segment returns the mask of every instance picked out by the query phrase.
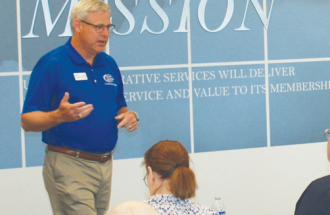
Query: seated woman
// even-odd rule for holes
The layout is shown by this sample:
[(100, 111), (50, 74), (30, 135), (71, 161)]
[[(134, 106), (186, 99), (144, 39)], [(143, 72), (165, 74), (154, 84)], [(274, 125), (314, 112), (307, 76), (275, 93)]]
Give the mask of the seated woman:
[(147, 172), (146, 177), (151, 197), (146, 202), (150, 205), (162, 215), (169, 214), (203, 214), (216, 215), (216, 212), (204, 206), (201, 206), (189, 199), (190, 198), (195, 196), (195, 192), (197, 185), (194, 172), (189, 167), (189, 156), (187, 151), (180, 142), (164, 140), (159, 142), (151, 147), (145, 154), (143, 164), (146, 165)]

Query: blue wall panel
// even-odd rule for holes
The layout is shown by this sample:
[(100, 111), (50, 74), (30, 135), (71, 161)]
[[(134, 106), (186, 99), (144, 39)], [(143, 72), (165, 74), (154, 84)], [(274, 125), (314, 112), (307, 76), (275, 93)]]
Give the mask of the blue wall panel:
[(265, 69), (259, 65), (251, 65), (247, 66), (229, 66), (201, 68), (194, 68), (195, 74), (199, 71), (207, 72), (211, 75), (209, 80), (193, 81), (194, 124), (195, 152), (215, 151), (233, 149), (238, 149), (267, 146), (266, 117), (266, 104), (264, 90), (261, 86), (265, 84), (265, 78), (257, 76), (255, 71), (261, 71)]
[[(59, 37), (64, 31), (68, 16), (69, 12), (69, 5), (66, 6), (61, 15), (60, 12), (65, 4), (66, 0), (50, 0), (45, 2), (49, 2), (49, 12), (51, 16), (51, 20), (48, 20), (48, 22), (54, 24), (57, 17), (60, 13), (58, 20), (49, 34), (49, 36), (46, 28), (45, 11), (43, 10), (43, 6), (42, 1), (28, 0), (20, 0), (21, 14), (21, 24), (22, 46), (22, 64), (25, 71), (31, 71), (37, 62), (43, 55), (52, 50), (65, 43), (68, 39), (68, 37)], [(35, 37), (26, 38), (31, 31)], [(39, 2), (38, 7), (36, 7), (36, 2)], [(35, 14), (37, 15), (33, 20)]]
[(327, 35), (330, 31), (329, 21), (330, 17), (329, 11), (330, 5), (330, 1), (323, 1), (305, 0), (303, 1), (275, 1), (270, 22), (268, 33), (269, 59), (283, 59), (312, 58), (329, 57), (330, 44)]
[[(305, 63), (296, 63), (271, 65), (273, 72), (269, 73), (275, 75), (269, 78), (270, 82), (270, 117), (271, 139), (271, 146), (317, 142), (325, 141), (323, 134), (324, 129), (329, 127), (328, 110), (330, 103), (329, 95), (330, 91), (330, 75), (329, 71), (330, 62), (309, 62)], [(285, 74), (288, 76), (283, 76)]]
[(0, 26), (1, 37), (0, 44), (0, 72), (18, 71), (18, 69), (17, 38), (17, 30), (16, 7), (16, 1), (2, 1), (0, 4), (0, 19), (2, 23)]
[[(109, 1), (110, 5), (112, 8), (112, 21), (116, 26), (116, 31), (123, 34), (128, 34), (123, 36), (117, 35), (113, 35), (110, 40), (110, 53), (116, 60), (119, 66), (134, 66), (155, 65), (184, 64), (188, 63), (187, 44), (187, 33), (175, 33), (178, 27), (180, 22), (183, 4), (183, 1), (173, 1), (172, 5), (170, 6), (167, 1), (158, 1), (163, 11), (168, 19), (168, 26), (163, 23), (162, 19), (152, 8), (149, 1), (139, 1), (137, 6), (133, 6), (135, 1), (124, 1), (126, 6), (134, 20), (135, 25), (129, 23), (122, 13), (116, 8), (113, 1)], [(146, 23), (150, 31), (146, 30), (142, 31), (145, 18), (147, 20)], [(126, 33), (130, 31), (130, 26), (132, 29), (130, 34)]]
[[(242, 31), (234, 30), (239, 28), (243, 22), (246, 2), (237, 0), (233, 6), (232, 16), (228, 15), (230, 10), (227, 6), (227, 1), (208, 1), (205, 10), (205, 15), (199, 17), (198, 13), (200, 5), (200, 1), (191, 1), (191, 30), (192, 62), (197, 63), (229, 62), (236, 61), (247, 61), (264, 60), (264, 44), (263, 25), (251, 3), (247, 11), (245, 22), (245, 26), (251, 30)], [(208, 31), (201, 25), (201, 17), (205, 17), (205, 26), (207, 27)], [(228, 19), (228, 24), (226, 24), (226, 19)]]
[(0, 76), (0, 112), (3, 114), (0, 114), (0, 136), (1, 140), (0, 149), (1, 154), (0, 159), (0, 169), (5, 168), (13, 168), (22, 167), (22, 161), (21, 138), (20, 118), (19, 93), (19, 86), (18, 77), (13, 76), (3, 77)]

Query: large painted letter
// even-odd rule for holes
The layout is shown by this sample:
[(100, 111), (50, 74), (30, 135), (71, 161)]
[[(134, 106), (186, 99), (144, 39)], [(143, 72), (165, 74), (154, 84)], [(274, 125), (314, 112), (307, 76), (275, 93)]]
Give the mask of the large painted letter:
[(185, 0), (182, 12), (182, 14), (179, 28), (175, 31), (173, 32), (188, 32), (186, 28), (187, 18), (189, 10), (190, 2), (190, 0)]
[(69, 11), (66, 25), (65, 29), (63, 33), (58, 36), (61, 37), (67, 37), (72, 36), (71, 23), (71, 18), (70, 20), (71, 14), (71, 12), (73, 8), (75, 5), (76, 4), (77, 4), (79, 0), (71, 0), (70, 8)]
[[(48, 0), (41, 0), (43, 10), (44, 14), (45, 24), (46, 26), (47, 36), (49, 36), (54, 28), (59, 18), (62, 14), (65, 8), (70, 0), (67, 0), (53, 23), (51, 17), (50, 13), (50, 9)], [(35, 23), (36, 15), (37, 13), (40, 0), (37, 0), (33, 18), (31, 27), (30, 32), (26, 35), (21, 38), (35, 38), (39, 37), (38, 35), (34, 35), (33, 32), (34, 27)], [(71, 29), (70, 28), (70, 22), (68, 19), (67, 24), (67, 25), (64, 32), (59, 36), (69, 36), (73, 33), (70, 33)], [(74, 5), (79, 1), (77, 0), (72, 0), (69, 13), (70, 15), (73, 5)], [(68, 18), (69, 20), (69, 16), (70, 16), (69, 14)]]
[[(132, 32), (135, 26), (135, 20), (133, 16), (130, 12), (125, 6), (122, 2), (121, 0), (115, 0), (115, 4), (120, 12), (123, 14), (128, 21), (129, 25), (129, 27), (128, 31), (124, 33), (120, 33), (115, 30), (114, 31), (115, 34), (122, 35), (127, 35)], [(137, 1), (139, 0), (136, 0), (135, 4), (137, 5)]]
[[(272, 0), (272, 1), (269, 13), (268, 18), (267, 18), (265, 13), (263, 11), (258, 1), (259, 0), (251, 0), (260, 18), (261, 19), (266, 30), (268, 29), (268, 26), (271, 13), (274, 0)], [(247, 0), (246, 7), (242, 23), (242, 25), (238, 28), (234, 30), (238, 31), (251, 30), (248, 28), (246, 28), (244, 24), (247, 11), (248, 5), (250, 0)]]
[(161, 7), (157, 4), (156, 0), (149, 0), (150, 4), (155, 11), (160, 17), (162, 19), (163, 23), (164, 26), (162, 30), (158, 32), (153, 32), (155, 31), (150, 30), (147, 24), (147, 16), (145, 17), (142, 28), (140, 33), (141, 35), (143, 31), (146, 30), (153, 34), (163, 34), (161, 33), (165, 32), (169, 25), (169, 19), (167, 15)]
[(205, 23), (205, 13), (206, 5), (208, 0), (201, 0), (198, 10), (198, 15), (199, 21), (202, 26), (206, 31), (211, 32), (216, 32), (220, 31), (227, 26), (227, 25), (231, 19), (234, 11), (234, 0), (228, 0), (228, 2), (226, 14), (224, 20), (220, 26), (220, 27), (214, 30), (212, 30), (208, 29)]

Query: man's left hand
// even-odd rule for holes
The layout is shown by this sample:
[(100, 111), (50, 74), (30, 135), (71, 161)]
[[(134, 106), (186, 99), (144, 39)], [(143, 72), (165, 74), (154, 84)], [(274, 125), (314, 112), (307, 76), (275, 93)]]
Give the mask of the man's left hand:
[(122, 127), (125, 127), (130, 133), (138, 128), (138, 122), (136, 116), (134, 112), (129, 111), (127, 112), (122, 113), (115, 117), (115, 119), (120, 121), (120, 122), (117, 126), (118, 129)]

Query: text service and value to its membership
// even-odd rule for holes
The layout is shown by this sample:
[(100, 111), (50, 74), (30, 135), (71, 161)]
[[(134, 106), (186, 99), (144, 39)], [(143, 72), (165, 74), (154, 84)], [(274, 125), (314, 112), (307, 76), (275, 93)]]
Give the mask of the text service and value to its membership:
[[(220, 84), (229, 83), (228, 80), (265, 78), (265, 68), (257, 68), (255, 69), (236, 69), (211, 71), (196, 71), (191, 73), (191, 81), (212, 81), (218, 79)], [(266, 84), (250, 84), (252, 85), (230, 86), (222, 86), (199, 88), (192, 88), (191, 95), (195, 97), (217, 97), (235, 95), (233, 96), (252, 94), (256, 95), (266, 93)], [(189, 81), (189, 72), (163, 72), (165, 73), (135, 74), (122, 75), (124, 85), (157, 84), (165, 83), (185, 82)], [(183, 99), (191, 97), (188, 87), (183, 89), (158, 90), (134, 91), (126, 91), (124, 95), (127, 102), (160, 100), (167, 99)], [(269, 84), (269, 93), (278, 93), (299, 92), (325, 90), (330, 90), (330, 81), (320, 80), (318, 81), (296, 82), (285, 83)], [(296, 76), (296, 72), (294, 67), (275, 67), (268, 70), (268, 77), (272, 78), (277, 77), (288, 77)], [(227, 80), (226, 83), (222, 81)]]

